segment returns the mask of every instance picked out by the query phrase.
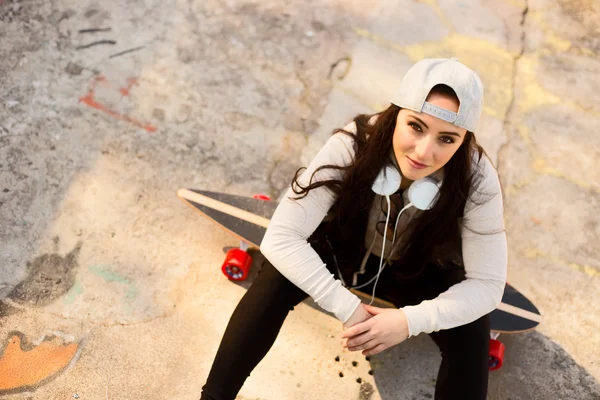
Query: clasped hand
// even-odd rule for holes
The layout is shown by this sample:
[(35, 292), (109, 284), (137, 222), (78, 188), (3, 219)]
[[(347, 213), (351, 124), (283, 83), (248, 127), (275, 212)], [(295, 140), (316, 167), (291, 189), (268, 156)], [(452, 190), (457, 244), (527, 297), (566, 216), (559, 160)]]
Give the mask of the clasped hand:
[(346, 323), (342, 335), (342, 346), (352, 351), (356, 351), (363, 350), (362, 355), (372, 355), (377, 354), (386, 349), (402, 342), (408, 338), (408, 324), (404, 312), (400, 309), (381, 308), (363, 304), (361, 304)]

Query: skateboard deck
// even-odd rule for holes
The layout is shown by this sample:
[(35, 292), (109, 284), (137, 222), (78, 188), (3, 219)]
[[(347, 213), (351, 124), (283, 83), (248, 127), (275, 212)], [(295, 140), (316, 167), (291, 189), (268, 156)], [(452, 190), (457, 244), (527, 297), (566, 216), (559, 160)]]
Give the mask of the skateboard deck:
[[(180, 189), (177, 193), (178, 197), (195, 211), (199, 213), (247, 244), (258, 248), (266, 231), (269, 221), (277, 206), (277, 202), (261, 200), (254, 198), (204, 190), (186, 189)], [(491, 330), (499, 334), (526, 332), (535, 328), (541, 321), (541, 314), (532, 302), (510, 285), (506, 284), (501, 304), (490, 314)], [(362, 301), (370, 301), (371, 295), (357, 290), (351, 289)], [(376, 298), (374, 305), (380, 306), (395, 307), (390, 302)]]

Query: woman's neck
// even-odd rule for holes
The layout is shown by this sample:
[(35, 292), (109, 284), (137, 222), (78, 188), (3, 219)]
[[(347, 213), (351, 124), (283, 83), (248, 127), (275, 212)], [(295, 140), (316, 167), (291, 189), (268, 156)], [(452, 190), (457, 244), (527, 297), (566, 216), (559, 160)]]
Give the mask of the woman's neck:
[(404, 177), (403, 176), (401, 183), (400, 188), (405, 190), (406, 189), (413, 183), (413, 181)]

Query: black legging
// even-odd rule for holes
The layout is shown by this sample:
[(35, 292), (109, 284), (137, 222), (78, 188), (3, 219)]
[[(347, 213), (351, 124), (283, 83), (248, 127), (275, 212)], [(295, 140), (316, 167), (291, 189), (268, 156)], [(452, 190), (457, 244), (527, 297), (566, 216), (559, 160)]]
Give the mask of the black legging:
[[(269, 262), (265, 261), (258, 275), (235, 309), (224, 334), (206, 383), (202, 389), (201, 400), (234, 400), (245, 380), (272, 346), (288, 313), (308, 296), (277, 271)], [(488, 380), (489, 314), (471, 323), (451, 329), (435, 332), (429, 335), (440, 348), (442, 358), (435, 389), (435, 399), (481, 400), (486, 398)], [(382, 272), (377, 287), (376, 296), (390, 301), (398, 307), (419, 304), (422, 300), (432, 299), (454, 284), (464, 279), (464, 269), (442, 270), (431, 264), (417, 278), (402, 278), (394, 267), (389, 266)], [(371, 256), (367, 265), (367, 279), (375, 274), (379, 266), (379, 257)], [(371, 294), (372, 285), (361, 290)]]

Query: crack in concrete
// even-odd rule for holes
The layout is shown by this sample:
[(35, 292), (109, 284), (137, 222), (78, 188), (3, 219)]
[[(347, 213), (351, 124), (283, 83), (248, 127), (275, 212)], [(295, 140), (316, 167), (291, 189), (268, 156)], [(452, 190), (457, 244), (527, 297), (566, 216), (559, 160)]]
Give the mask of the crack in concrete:
[[(560, 264), (565, 265), (574, 270), (585, 274), (591, 278), (600, 278), (600, 268), (596, 267), (592, 265), (575, 263), (575, 262), (552, 255), (538, 248), (534, 247), (530, 247), (520, 252), (520, 254), (529, 259), (542, 259)], [(597, 260), (592, 260), (597, 262), (595, 264), (600, 264)]]
[[(582, 180), (567, 175), (551, 167), (547, 161), (541, 156), (535, 147), (529, 136), (527, 127), (521, 126), (515, 126), (518, 131), (518, 136), (524, 141), (530, 156), (532, 160), (531, 165), (531, 175), (527, 176), (516, 182), (508, 185), (505, 194), (509, 195), (531, 183), (537, 176), (551, 176), (563, 179), (583, 189), (590, 189), (600, 194), (600, 188)], [(521, 51), (514, 57), (514, 64), (512, 81), (513, 83), (512, 97), (504, 117), (503, 128), (506, 133), (507, 139), (505, 143), (500, 147), (497, 154), (498, 164), (498, 168), (500, 169), (502, 154), (506, 152), (514, 137), (511, 133), (511, 127), (514, 128), (513, 122), (510, 117), (514, 107), (514, 98), (517, 67), (518, 62), (525, 52), (525, 42), (526, 34), (525, 23), (529, 10), (527, 2), (525, 2), (525, 7), (522, 13), (521, 25), (523, 29), (521, 37)], [(566, 101), (566, 106), (575, 106)], [(580, 105), (574, 108), (583, 109)], [(533, 51), (532, 54), (538, 53)], [(583, 111), (589, 112), (588, 109)]]
[(165, 314), (156, 316), (152, 318), (135, 322), (127, 323), (121, 323), (117, 322), (108, 324), (106, 323), (102, 323), (90, 321), (93, 324), (99, 326), (105, 327), (124, 326), (132, 326), (150, 323), (160, 319), (166, 319), (177, 315), (174, 313), (171, 314)]
[(84, 322), (95, 326), (109, 327), (118, 326), (131, 326), (150, 323), (157, 320), (170, 318), (175, 316), (176, 312), (162, 314), (148, 319), (127, 323), (118, 322), (110, 323), (98, 322), (84, 318), (70, 317), (65, 317), (64, 315), (52, 312), (34, 309), (20, 305), (7, 298), (2, 300), (6, 304), (16, 309), (39, 315), (43, 315), (55, 317), (67, 321), (78, 321), (83, 324)]
[(511, 143), (513, 138), (510, 129), (512, 122), (510, 117), (514, 109), (515, 97), (516, 76), (517, 72), (517, 65), (520, 59), (523, 55), (525, 51), (525, 43), (526, 35), (525, 22), (529, 9), (527, 1), (525, 1), (525, 6), (522, 12), (521, 17), (520, 25), (522, 29), (519, 53), (513, 56), (513, 71), (511, 79), (512, 84), (511, 97), (507, 108), (503, 118), (503, 130), (506, 134), (506, 142), (499, 147), (496, 155), (497, 163), (496, 167), (500, 170), (502, 159), (502, 154), (507, 150)]
[(281, 162), (281, 159), (277, 158), (279, 159), (274, 159), (274, 161), (273, 166), (269, 169), (267, 173), (268, 177), (269, 191), (269, 196), (272, 200), (276, 200), (278, 196), (277, 195), (278, 190), (276, 189), (273, 177), (274, 174)]
[(522, 13), (522, 18), (520, 24), (523, 29), (521, 37), (521, 50), (517, 58), (519, 58), (524, 54), (525, 48), (525, 39), (526, 35), (525, 22), (529, 9), (527, 1), (525, 1), (525, 6)]
[[(311, 88), (309, 79), (302, 76), (300, 69), (295, 69), (295, 75), (297, 80), (301, 83), (303, 88), (301, 92), (298, 100), (300, 104), (306, 107), (310, 111), (309, 115), (300, 115), (300, 118), (304, 121), (308, 119), (313, 119), (314, 108), (311, 103)], [(305, 64), (303, 62), (299, 64), (302, 66)]]
[[(283, 189), (277, 187), (274, 176), (278, 168), (285, 162), (283, 156), (278, 156), (273, 159), (273, 165), (269, 168), (267, 172), (267, 176), (269, 187), (269, 197), (276, 202), (279, 198), (279, 196), (287, 191), (291, 184), (292, 176), (287, 177), (288, 180), (283, 188)], [(294, 174), (298, 168), (302, 167), (301, 165), (299, 166), (302, 156), (309, 145), (309, 141), (310, 135), (306, 133), (303, 133), (302, 136), (304, 139), (304, 143), (301, 148), (297, 152), (297, 156), (292, 160), (286, 160), (290, 164), (295, 163), (297, 167), (294, 170)]]

